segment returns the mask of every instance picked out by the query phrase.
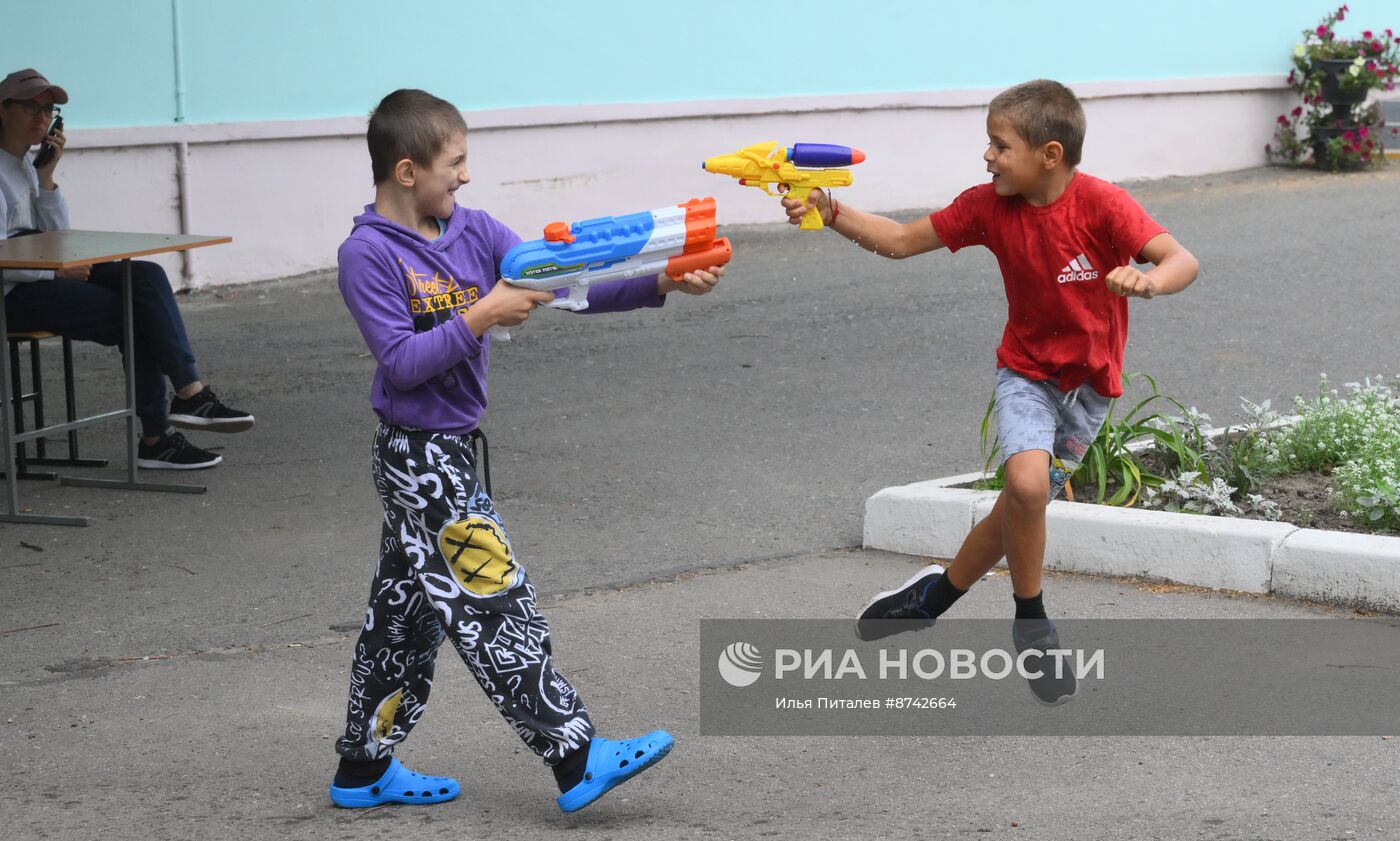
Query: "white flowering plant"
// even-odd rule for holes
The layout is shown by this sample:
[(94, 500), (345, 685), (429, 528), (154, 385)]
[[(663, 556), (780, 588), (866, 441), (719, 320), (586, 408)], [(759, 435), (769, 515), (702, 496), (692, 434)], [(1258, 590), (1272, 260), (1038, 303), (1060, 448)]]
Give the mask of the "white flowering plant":
[[(1283, 515), (1279, 505), (1260, 493), (1273, 479), (1291, 474), (1318, 473), (1328, 476), (1331, 507), (1359, 529), (1400, 532), (1400, 403), (1395, 388), (1382, 376), (1333, 388), (1324, 373), (1315, 399), (1295, 398), (1296, 418), (1282, 419), (1269, 400), (1257, 403), (1241, 398), (1240, 424), (1213, 436), (1210, 416), (1159, 392), (1155, 381), (1145, 374), (1127, 374), (1124, 391), (1146, 384), (1148, 392), (1127, 413), (1115, 417), (1116, 400), (1095, 441), (1067, 485), (1080, 501), (1221, 516), (1244, 516), (1276, 521)], [(982, 426), (984, 452), (988, 452), (988, 469), (998, 450), (990, 439), (994, 406), (989, 405)], [(1002, 488), (1001, 470), (979, 487)], [(1172, 406), (1177, 414), (1154, 410)]]
[(1382, 377), (1344, 384), (1345, 392), (1331, 387), (1324, 373), (1316, 399), (1296, 401), (1300, 420), (1279, 434), (1278, 446), (1281, 469), (1287, 472), (1315, 470), (1332, 475), (1330, 492), (1334, 509), (1349, 516), (1359, 527), (1400, 532), (1400, 402), (1393, 387)]
[(1156, 487), (1145, 489), (1143, 506), (1170, 511), (1222, 516), (1238, 516), (1249, 513), (1271, 521), (1278, 520), (1282, 512), (1278, 505), (1259, 494), (1249, 493), (1242, 496), (1223, 478), (1204, 479), (1199, 472), (1189, 471), (1166, 480)]
[(1397, 408), (1394, 390), (1383, 377), (1345, 384), (1346, 393), (1331, 387), (1327, 376), (1323, 373), (1316, 398), (1309, 400), (1295, 397), (1295, 409), (1300, 419), (1280, 435), (1277, 444), (1283, 469), (1290, 473), (1312, 470), (1328, 472), (1376, 447), (1387, 448), (1393, 454), (1400, 450), (1400, 412)]

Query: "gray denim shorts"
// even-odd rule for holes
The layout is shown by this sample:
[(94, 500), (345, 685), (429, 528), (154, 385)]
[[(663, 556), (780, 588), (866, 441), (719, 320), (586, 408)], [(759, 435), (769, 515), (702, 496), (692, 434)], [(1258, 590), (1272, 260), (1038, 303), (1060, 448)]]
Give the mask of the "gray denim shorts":
[(1101, 396), (1087, 384), (1063, 393), (1053, 381), (1035, 381), (1007, 367), (996, 371), (995, 408), (997, 439), (1002, 463), (1014, 454), (1030, 450), (1043, 450), (1051, 455), (1050, 500), (1058, 496), (1069, 476), (1082, 460), (1087, 449), (1095, 439), (1107, 415), (1112, 398)]

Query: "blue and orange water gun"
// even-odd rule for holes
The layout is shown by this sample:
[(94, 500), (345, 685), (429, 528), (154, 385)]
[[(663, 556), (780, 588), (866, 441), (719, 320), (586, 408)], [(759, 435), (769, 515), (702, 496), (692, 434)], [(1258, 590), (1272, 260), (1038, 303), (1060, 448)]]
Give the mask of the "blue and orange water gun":
[[(866, 156), (859, 149), (832, 144), (798, 143), (788, 147), (779, 147), (775, 141), (751, 145), (732, 154), (708, 158), (701, 164), (702, 169), (739, 178), (739, 185), (757, 187), (770, 195), (782, 195), (770, 189), (770, 185), (786, 185), (791, 196), (805, 201), (811, 189), (847, 186), (853, 183), (851, 172), (845, 168), (863, 162)], [(819, 230), (824, 227), (819, 211), (813, 207), (804, 216), (800, 226), (801, 230)]]
[[(716, 238), (716, 201), (708, 197), (658, 209), (614, 217), (601, 217), (573, 223), (553, 222), (545, 227), (543, 238), (518, 244), (507, 253), (501, 263), (501, 280), (513, 285), (540, 291), (568, 290), (567, 296), (559, 296), (547, 306), (577, 311), (587, 309), (587, 288), (593, 284), (609, 280), (661, 274), (679, 282), (684, 274), (726, 264), (733, 254), (728, 238)], [(509, 340), (508, 332), (497, 326), (491, 329), (495, 338)]]

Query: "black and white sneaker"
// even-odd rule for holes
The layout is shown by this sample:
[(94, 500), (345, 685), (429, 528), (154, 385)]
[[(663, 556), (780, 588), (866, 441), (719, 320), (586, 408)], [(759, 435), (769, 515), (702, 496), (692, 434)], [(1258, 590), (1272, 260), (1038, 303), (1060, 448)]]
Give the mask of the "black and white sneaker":
[(902, 632), (920, 630), (932, 626), (936, 620), (925, 609), (925, 602), (928, 591), (944, 573), (942, 565), (934, 564), (921, 570), (899, 587), (891, 590), (879, 593), (863, 608), (857, 618), (855, 630), (857, 638), (864, 641), (871, 641)]
[(171, 430), (153, 444), (148, 444), (143, 440), (138, 443), (138, 467), (147, 469), (192, 470), (212, 467), (223, 461), (221, 456), (194, 446), (179, 432)]
[(1018, 619), (1013, 621), (1013, 642), (1019, 655), (1031, 651), (1023, 660), (1026, 673), (1039, 673), (1040, 677), (1026, 678), (1037, 701), (1045, 706), (1058, 706), (1070, 700), (1077, 692), (1077, 681), (1070, 663), (1064, 654), (1053, 654), (1049, 652), (1062, 651), (1058, 633), (1053, 621), (1047, 618), (1033, 619)]
[(211, 388), (205, 386), (201, 391), (189, 398), (173, 397), (168, 415), (170, 423), (179, 427), (229, 433), (245, 431), (254, 427), (254, 415), (230, 407), (220, 401)]

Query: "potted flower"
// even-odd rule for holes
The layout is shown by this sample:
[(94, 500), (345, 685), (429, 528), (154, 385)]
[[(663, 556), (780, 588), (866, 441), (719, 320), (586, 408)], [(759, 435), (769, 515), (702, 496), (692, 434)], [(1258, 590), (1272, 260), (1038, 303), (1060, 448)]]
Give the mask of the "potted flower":
[(1279, 117), (1274, 142), (1265, 147), (1270, 157), (1298, 164), (1311, 148), (1314, 164), (1325, 169), (1357, 169), (1385, 161), (1379, 129), (1383, 125), (1377, 108), (1357, 109), (1373, 89), (1393, 90), (1400, 75), (1400, 45), (1390, 28), (1381, 32), (1363, 31), (1359, 39), (1338, 38), (1334, 26), (1344, 20), (1349, 8), (1345, 4), (1323, 19), (1316, 28), (1303, 31), (1303, 40), (1295, 46), (1292, 57), (1293, 68), (1288, 77), (1289, 86), (1303, 98), (1303, 105)]
[(1316, 167), (1333, 171), (1357, 171), (1384, 161), (1385, 153), (1380, 130), (1384, 123), (1378, 106), (1374, 104), (1355, 113), (1351, 123), (1342, 119), (1330, 120), (1311, 126), (1310, 137)]
[(1297, 163), (1311, 152), (1313, 164), (1318, 168), (1333, 171), (1356, 171), (1381, 164), (1386, 159), (1381, 130), (1385, 124), (1378, 104), (1374, 104), (1353, 113), (1351, 117), (1334, 119), (1331, 112), (1307, 111), (1300, 105), (1287, 114), (1279, 116), (1274, 143), (1265, 147), (1271, 158)]

